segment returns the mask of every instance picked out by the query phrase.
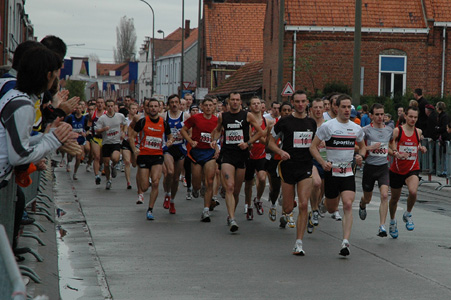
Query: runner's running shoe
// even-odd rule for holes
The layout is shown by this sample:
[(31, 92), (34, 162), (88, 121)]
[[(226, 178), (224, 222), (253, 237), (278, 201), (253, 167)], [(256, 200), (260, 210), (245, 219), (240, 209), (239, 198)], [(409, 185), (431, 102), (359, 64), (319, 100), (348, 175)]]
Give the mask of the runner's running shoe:
[(294, 219), (293, 212), (291, 212), (288, 216), (287, 214), (287, 218), (288, 224), (287, 222), (288, 227), (293, 228), (297, 227), (296, 226), (296, 224)]
[(155, 219), (153, 214), (152, 211), (148, 210), (146, 214), (147, 221), (148, 220), (153, 220)]
[(246, 218), (248, 220), (253, 220), (253, 209), (254, 208), (250, 207), (247, 209)]
[(111, 180), (108, 180), (106, 184), (106, 190), (110, 190), (111, 188), (112, 183)]
[(192, 200), (192, 192), (191, 188), (189, 188), (187, 189), (186, 200)]
[(269, 211), (268, 215), (270, 220), (273, 222), (275, 222), (277, 217), (277, 212), (276, 207), (272, 207), (272, 205), (269, 210)]
[(169, 212), (171, 214), (176, 214), (175, 204), (174, 203), (170, 203)]
[(392, 220), (390, 221), (389, 232), (390, 236), (395, 239), (398, 238), (398, 233), (397, 224), (396, 220)]
[(230, 223), (229, 228), (230, 226), (230, 231), (233, 233), (237, 231), (239, 228), (238, 224), (237, 223), (234, 219), (230, 219)]
[(305, 251), (303, 249), (302, 245), (302, 241), (298, 241), (298, 239), (295, 243), (295, 244), (292, 254), (298, 256), (303, 256), (305, 255)]
[(312, 234), (314, 230), (314, 225), (312, 221), (312, 214), (313, 216), (312, 212), (309, 212), (307, 226), (307, 233)]
[(312, 214), (312, 223), (314, 226), (318, 226), (319, 224), (319, 212), (318, 210), (314, 210)]
[(340, 215), (338, 210), (334, 212), (331, 217), (337, 221), (341, 221), (342, 219), (341, 215)]
[(387, 233), (384, 225), (382, 225), (379, 227), (378, 236), (381, 237), (387, 237)]
[(209, 211), (203, 210), (202, 214), (201, 215), (201, 222), (210, 222), (211, 220), (210, 221), (210, 216)]
[(138, 199), (136, 203), (137, 204), (143, 204), (144, 200), (144, 198), (143, 194), (138, 194)]
[(170, 196), (166, 195), (164, 199), (163, 206), (164, 209), (169, 209), (170, 205)]
[(403, 215), (403, 221), (406, 223), (406, 227), (408, 231), (413, 231), (415, 227), (413, 222), (412, 219), (412, 215), (411, 213), (406, 211)]
[(348, 240), (344, 239), (341, 246), (341, 251), (340, 249), (339, 255), (343, 256), (347, 256), (351, 254), (350, 253), (349, 249), (350, 245)]
[(212, 197), (212, 198), (210, 206), (209, 211), (213, 211), (215, 207), (220, 205), (220, 202), (218, 201), (216, 196)]
[(367, 216), (367, 214), (366, 207), (362, 207), (361, 202), (359, 205), (359, 216), (361, 220), (365, 220)]
[(287, 215), (284, 213), (283, 213), (280, 219), (280, 223), (279, 227), (282, 228), (286, 228), (287, 222)]
[(255, 199), (254, 197), (254, 205), (256, 209), (258, 215), (263, 215), (264, 211), (263, 208), (262, 201), (257, 201), (256, 197)]

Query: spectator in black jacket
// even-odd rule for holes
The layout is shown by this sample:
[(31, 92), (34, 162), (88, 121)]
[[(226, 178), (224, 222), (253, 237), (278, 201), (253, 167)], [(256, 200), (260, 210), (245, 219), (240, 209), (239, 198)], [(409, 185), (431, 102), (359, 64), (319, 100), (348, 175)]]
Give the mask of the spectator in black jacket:
[(421, 128), (423, 132), (426, 130), (427, 126), (427, 120), (428, 118), (425, 112), (425, 108), (426, 104), (429, 104), (427, 100), (423, 97), (422, 89), (417, 88), (416, 90), (415, 88), (414, 95), (415, 99), (418, 103), (419, 113), (418, 120), (416, 124), (416, 127)]
[(436, 130), (436, 128), (438, 124), (438, 116), (433, 105), (429, 104), (426, 104), (425, 109), (425, 114), (428, 116), (426, 130), (422, 131), (425, 138), (430, 138), (435, 141), (438, 139), (439, 135)]
[[(447, 126), (449, 124), (450, 120), (446, 112), (446, 106), (444, 102), (438, 102), (436, 105), (436, 109), (438, 116), (438, 123), (435, 129), (439, 137), (438, 138), (441, 144), (444, 154), (446, 151), (446, 144), (445, 142), (450, 140), (450, 134), (448, 133)], [(443, 173), (438, 176), (445, 177), (446, 177), (447, 173), (446, 166), (446, 155), (444, 155), (445, 159), (444, 162), (444, 169)]]
[(438, 102), (436, 105), (436, 109), (438, 116), (438, 120), (436, 129), (437, 133), (438, 134), (441, 141), (446, 141), (450, 140), (450, 136), (447, 131), (447, 124), (448, 124), (450, 120), (446, 112), (446, 104), (443, 102)]

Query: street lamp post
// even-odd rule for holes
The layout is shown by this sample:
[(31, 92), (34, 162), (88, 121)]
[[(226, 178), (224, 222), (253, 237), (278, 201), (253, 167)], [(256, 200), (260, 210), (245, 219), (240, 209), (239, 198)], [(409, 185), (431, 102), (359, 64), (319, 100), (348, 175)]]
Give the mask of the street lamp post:
[(161, 29), (156, 32), (162, 34), (163, 34), (163, 40), (165, 38), (165, 34), (163, 30), (161, 30)]
[(139, 0), (142, 2), (148, 5), (151, 10), (152, 14), (153, 23), (152, 28), (152, 41), (151, 46), (152, 62), (152, 66), (151, 91), (151, 96), (153, 96), (154, 92), (154, 77), (155, 57), (154, 50), (155, 32), (155, 18), (154, 11), (152, 7), (149, 3), (144, 0)]

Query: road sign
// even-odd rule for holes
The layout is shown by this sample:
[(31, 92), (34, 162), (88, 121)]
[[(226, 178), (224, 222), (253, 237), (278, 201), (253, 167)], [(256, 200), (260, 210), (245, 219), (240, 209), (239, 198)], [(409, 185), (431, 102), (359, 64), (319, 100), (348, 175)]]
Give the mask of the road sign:
[(183, 82), (183, 85), (185, 90), (189, 89), (189, 88), (191, 84), (191, 82)]
[(290, 82), (287, 82), (287, 83), (284, 88), (281, 95), (284, 96), (291, 96), (295, 93), (294, 92), (293, 88)]

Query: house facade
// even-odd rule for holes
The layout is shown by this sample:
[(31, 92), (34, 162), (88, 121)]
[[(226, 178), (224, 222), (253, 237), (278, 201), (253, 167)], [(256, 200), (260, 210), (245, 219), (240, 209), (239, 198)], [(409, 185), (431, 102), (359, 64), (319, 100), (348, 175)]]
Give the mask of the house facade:
[(263, 28), (265, 17), (265, 13), (267, 5), (265, 0), (223, 0), (219, 1), (211, 0), (204, 0), (203, 18), (201, 28), (202, 32), (201, 51), (201, 70), (199, 87), (207, 88), (210, 92), (219, 86), (238, 69), (248, 63), (263, 60)]
[[(451, 92), (450, 55), (450, 43), (448, 38), (451, 15), (451, 4), (445, 0), (407, 0), (403, 1), (389, 0), (383, 1), (369, 0), (363, 2), (362, 13), (361, 71), (361, 93), (365, 95), (391, 96), (403, 94), (416, 88), (422, 88), (424, 93), (436, 95), (447, 95)], [(263, 97), (269, 100), (279, 100), (277, 74), (279, 59), (274, 53), (279, 53), (278, 49), (279, 38), (283, 38), (283, 85), (290, 82), (295, 89), (303, 89), (313, 92), (317, 89), (321, 90), (327, 82), (340, 81), (352, 87), (353, 68), (355, 0), (311, 1), (285, 0), (283, 36), (279, 36), (279, 17), (280, 1), (268, 1), (264, 33), (264, 54)]]
[(4, 72), (11, 67), (13, 54), (17, 46), (23, 41), (31, 39), (35, 39), (34, 34), (34, 29), (28, 15), (25, 11), (25, 0), (0, 0), (0, 41), (1, 39), (0, 48), (2, 55), (0, 55), (0, 67)]

